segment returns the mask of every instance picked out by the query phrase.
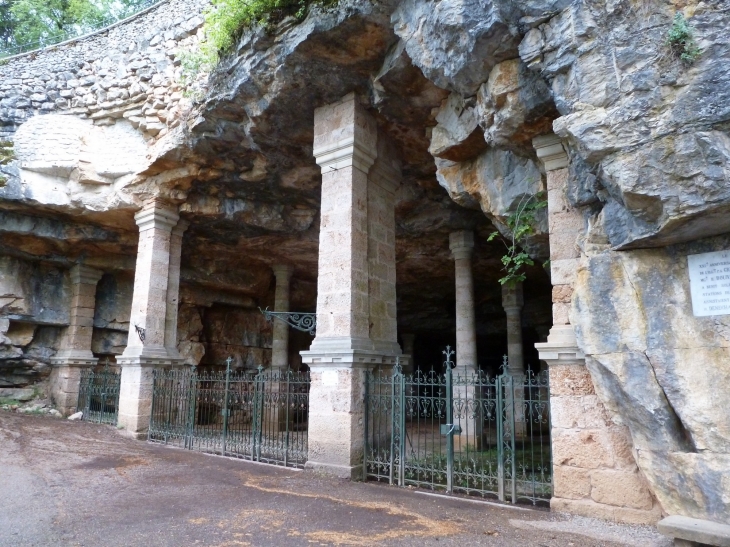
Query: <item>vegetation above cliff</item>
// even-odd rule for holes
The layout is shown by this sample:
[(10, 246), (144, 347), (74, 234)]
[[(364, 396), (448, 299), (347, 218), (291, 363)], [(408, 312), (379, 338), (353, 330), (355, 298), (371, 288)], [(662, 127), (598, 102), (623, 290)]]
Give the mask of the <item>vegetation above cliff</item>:
[(187, 83), (193, 80), (201, 71), (209, 71), (217, 64), (221, 56), (232, 49), (243, 30), (257, 24), (272, 26), (291, 15), (298, 20), (303, 20), (311, 4), (332, 5), (338, 0), (213, 0), (211, 7), (205, 12), (205, 23), (203, 29), (205, 38), (197, 50), (180, 54), (183, 70), (183, 78)]

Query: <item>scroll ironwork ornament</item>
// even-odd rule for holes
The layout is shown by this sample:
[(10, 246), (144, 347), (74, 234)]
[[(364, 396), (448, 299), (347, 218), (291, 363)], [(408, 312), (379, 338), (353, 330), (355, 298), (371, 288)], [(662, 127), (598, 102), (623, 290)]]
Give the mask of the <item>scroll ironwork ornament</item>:
[(145, 329), (146, 328), (141, 327), (135, 323), (135, 329), (139, 337), (140, 341), (144, 344), (146, 334)]
[(314, 336), (316, 333), (316, 313), (282, 312), (269, 311), (268, 308), (262, 310), (259, 306), (259, 309), (269, 323), (273, 323), (274, 319), (281, 321), (296, 329)]

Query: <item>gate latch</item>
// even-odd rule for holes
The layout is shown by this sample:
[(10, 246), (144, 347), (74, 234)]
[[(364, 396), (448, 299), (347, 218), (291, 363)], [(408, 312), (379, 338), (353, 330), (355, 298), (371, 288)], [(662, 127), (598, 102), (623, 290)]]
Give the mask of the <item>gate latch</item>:
[(457, 434), (457, 435), (462, 433), (461, 427), (457, 424), (441, 424), (440, 427), (440, 434), (446, 436), (453, 434)]

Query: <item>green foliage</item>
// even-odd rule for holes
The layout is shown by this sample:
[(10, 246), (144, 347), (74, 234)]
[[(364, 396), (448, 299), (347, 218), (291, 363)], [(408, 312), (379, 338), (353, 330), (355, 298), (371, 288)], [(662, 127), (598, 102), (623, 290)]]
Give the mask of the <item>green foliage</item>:
[(10, 49), (15, 46), (31, 45), (36, 46), (52, 44), (68, 38), (101, 28), (119, 19), (132, 15), (148, 4), (150, 0), (0, 0), (0, 49)]
[(8, 405), (9, 406), (14, 406), (12, 405), (18, 406), (22, 404), (19, 400), (11, 398), (4, 397), (0, 397), (0, 406)]
[(204, 37), (198, 49), (181, 53), (178, 57), (182, 66), (182, 83), (187, 86), (202, 72), (208, 72), (214, 68), (222, 55), (231, 50), (244, 29), (257, 24), (262, 24), (271, 27), (288, 16), (294, 16), (299, 22), (306, 17), (309, 6), (315, 3), (326, 5), (334, 4), (337, 0), (213, 0), (211, 7), (205, 12)]
[(673, 53), (683, 62), (687, 64), (692, 64), (699, 56), (701, 52), (696, 43), (694, 38), (693, 31), (687, 22), (682, 13), (678, 12), (674, 17), (672, 25), (669, 30), (667, 38), (667, 43), (670, 47)]
[[(15, 159), (15, 156), (13, 148), (13, 143), (8, 141), (0, 141), (0, 166), (6, 165), (11, 161)], [(6, 177), (0, 173), (0, 187), (4, 186), (7, 181), (7, 177)]]
[[(535, 233), (535, 228), (537, 221), (536, 215), (538, 211), (546, 207), (547, 203), (544, 192), (531, 196), (524, 196), (513, 213), (508, 216), (507, 223), (512, 235), (511, 240), (505, 243), (507, 252), (501, 259), (506, 276), (499, 279), (500, 284), (514, 285), (527, 279), (522, 269), (526, 266), (531, 266), (535, 263), (526, 252), (518, 247), (526, 238)], [(488, 241), (492, 241), (499, 236), (499, 232), (494, 232), (489, 236)]]
[(16, 158), (13, 149), (13, 143), (9, 141), (0, 141), (0, 165), (5, 165)]

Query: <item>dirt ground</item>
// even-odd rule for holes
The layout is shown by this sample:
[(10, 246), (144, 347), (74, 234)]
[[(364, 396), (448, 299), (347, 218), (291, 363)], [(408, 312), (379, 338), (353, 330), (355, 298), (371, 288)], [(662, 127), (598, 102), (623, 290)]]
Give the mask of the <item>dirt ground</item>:
[(588, 519), (555, 515), (544, 511), (495, 506), (377, 484), (345, 481), (314, 474), (190, 452), (123, 438), (111, 427), (0, 411), (0, 546), (106, 546), (309, 546), (313, 545), (494, 546), (575, 546), (610, 547), (625, 545), (665, 547), (671, 544), (650, 527), (621, 526)]

